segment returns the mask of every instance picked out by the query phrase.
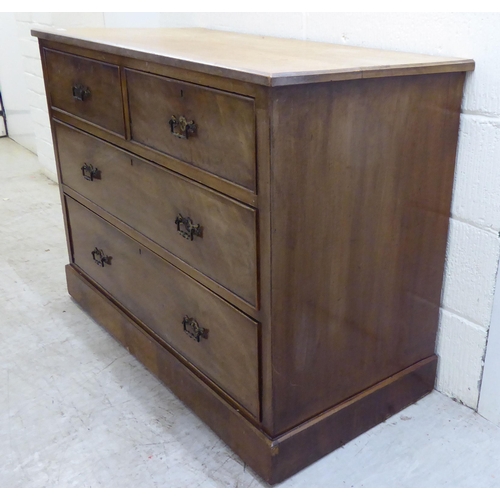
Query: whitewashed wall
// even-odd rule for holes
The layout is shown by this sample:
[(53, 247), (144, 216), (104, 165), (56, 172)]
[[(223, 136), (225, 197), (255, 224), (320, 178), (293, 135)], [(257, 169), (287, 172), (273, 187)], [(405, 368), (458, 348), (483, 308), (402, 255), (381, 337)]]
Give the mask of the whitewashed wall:
[(150, 27), (194, 26), (378, 48), (474, 58), (476, 62), (476, 71), (467, 78), (463, 104), (447, 263), (442, 301), (441, 321), (437, 348), (440, 358), (437, 386), (439, 390), (473, 408), (477, 409), (487, 339), (490, 322), (500, 248), (500, 60), (498, 52), (500, 45), (500, 14), (402, 13), (248, 13), (99, 13), (95, 14), (22, 14), (17, 17), (25, 62), (27, 83), (32, 96), (32, 110), (39, 155), (49, 175), (55, 177), (54, 156), (51, 148), (47, 110), (44, 103), (40, 68), (35, 41), (29, 37), (28, 31), (34, 26), (66, 27), (71, 26)]
[(479, 413), (489, 420), (500, 426), (500, 274), (497, 273), (496, 291), (494, 300), (492, 317), (488, 339), (487, 350), (485, 360), (485, 366), (478, 409)]
[[(30, 107), (28, 101), (28, 92), (24, 74), (23, 60), (21, 56), (20, 43), (17, 34), (16, 17), (14, 13), (0, 13), (0, 88), (6, 113), (9, 121), (8, 125), (10, 137), (36, 154), (35, 132), (30, 114)], [(1, 133), (4, 133), (2, 117), (1, 122)]]

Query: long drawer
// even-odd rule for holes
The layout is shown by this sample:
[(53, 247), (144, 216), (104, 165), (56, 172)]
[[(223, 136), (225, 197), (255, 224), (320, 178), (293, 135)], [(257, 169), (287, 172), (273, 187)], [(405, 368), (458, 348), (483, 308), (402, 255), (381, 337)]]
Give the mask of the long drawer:
[(153, 330), (171, 346), (204, 373), (252, 414), (258, 417), (259, 407), (258, 370), (258, 324), (159, 257), (72, 199), (65, 197), (70, 228), (73, 262), (100, 285), (137, 318)]
[(141, 72), (126, 69), (132, 140), (160, 151), (201, 168), (253, 191), (256, 187), (255, 130), (255, 118), (254, 101), (250, 98)]
[(52, 106), (69, 113), (124, 137), (125, 133), (125, 126), (121, 85), (120, 70), (118, 66), (82, 57), (48, 49), (44, 49), (47, 74), (47, 90)]
[(253, 306), (257, 304), (256, 210), (153, 164), (142, 160), (100, 140), (55, 121), (54, 126), (56, 133), (62, 182), (111, 213), (173, 254), (237, 295)]

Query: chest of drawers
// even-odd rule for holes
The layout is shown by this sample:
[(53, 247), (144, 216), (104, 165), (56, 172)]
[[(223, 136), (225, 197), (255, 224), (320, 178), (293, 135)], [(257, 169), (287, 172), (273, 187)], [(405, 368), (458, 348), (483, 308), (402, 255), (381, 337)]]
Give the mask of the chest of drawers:
[(103, 30), (33, 31), (39, 39), (57, 161), (70, 259), (66, 269), (69, 292), (76, 301), (155, 374), (257, 472), (270, 483), (279, 482), (424, 396), (433, 389), (437, 360), (434, 351), (438, 319), (464, 74), (473, 69), (473, 61), (192, 29)]

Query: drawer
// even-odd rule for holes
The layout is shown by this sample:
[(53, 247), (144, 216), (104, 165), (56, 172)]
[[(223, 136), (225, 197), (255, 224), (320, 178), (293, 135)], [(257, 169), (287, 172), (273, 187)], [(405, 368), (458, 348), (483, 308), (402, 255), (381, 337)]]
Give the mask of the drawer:
[[(171, 346), (255, 416), (259, 413), (258, 368), (258, 324), (174, 267), (72, 199), (66, 197), (72, 245), (73, 262), (100, 285), (137, 318), (154, 331)], [(106, 257), (102, 266), (95, 263), (101, 259), (95, 249), (103, 252)]]
[[(257, 301), (256, 210), (156, 165), (139, 159), (107, 143), (62, 124), (54, 122), (56, 134), (62, 182), (84, 196), (163, 247), (177, 257), (231, 291), (256, 308)], [(98, 169), (97, 177), (91, 181), (84, 179), (82, 165)], [(198, 227), (190, 228), (188, 218)]]
[(125, 137), (125, 127), (121, 86), (120, 71), (118, 66), (105, 63), (48, 49), (44, 49), (46, 65), (47, 89), (52, 107), (62, 110), (115, 133)]
[[(126, 70), (132, 140), (168, 154), (251, 190), (255, 192), (255, 112), (253, 99), (196, 85), (132, 70)], [(187, 123), (194, 122), (195, 130), (181, 126), (184, 118)]]

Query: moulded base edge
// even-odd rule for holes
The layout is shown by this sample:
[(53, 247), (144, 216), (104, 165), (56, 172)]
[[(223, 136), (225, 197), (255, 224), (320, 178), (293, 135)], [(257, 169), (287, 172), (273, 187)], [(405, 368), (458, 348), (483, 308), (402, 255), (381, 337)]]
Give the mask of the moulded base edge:
[(66, 272), (69, 293), (84, 310), (119, 341), (222, 439), (245, 463), (270, 484), (279, 483), (415, 402), (433, 390), (437, 364), (437, 356), (431, 356), (390, 377), (278, 437), (271, 438), (245, 418), (241, 413), (210, 388), (174, 355), (163, 347), (72, 266), (67, 265)]

